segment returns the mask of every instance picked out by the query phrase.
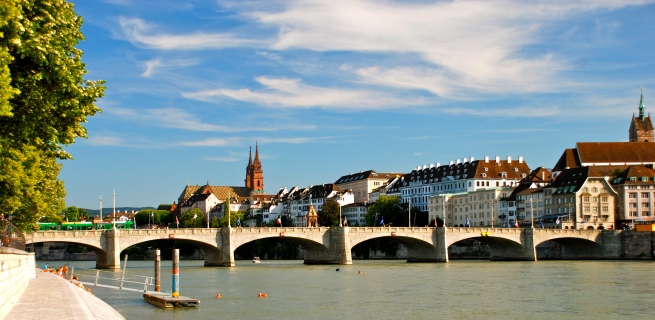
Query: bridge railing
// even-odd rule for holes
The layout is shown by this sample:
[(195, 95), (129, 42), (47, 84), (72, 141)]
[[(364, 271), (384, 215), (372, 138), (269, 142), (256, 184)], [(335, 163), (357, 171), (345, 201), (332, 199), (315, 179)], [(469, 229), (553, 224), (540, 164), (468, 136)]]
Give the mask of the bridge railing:
[(285, 232), (294, 233), (320, 232), (324, 232), (330, 229), (330, 227), (239, 227), (237, 228), (232, 228), (232, 231), (236, 233), (287, 233)]
[(214, 234), (218, 232), (221, 228), (176, 228), (162, 229), (159, 228), (155, 229), (120, 229), (121, 234), (132, 235), (155, 235), (160, 234), (164, 235), (171, 234), (182, 235), (186, 234), (190, 235), (197, 234)]

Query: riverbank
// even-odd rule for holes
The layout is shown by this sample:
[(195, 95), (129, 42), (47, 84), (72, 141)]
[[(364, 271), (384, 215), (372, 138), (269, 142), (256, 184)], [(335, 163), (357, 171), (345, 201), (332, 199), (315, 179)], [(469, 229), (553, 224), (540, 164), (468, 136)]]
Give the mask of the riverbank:
[(37, 268), (35, 278), (30, 279), (27, 287), (6, 317), (5, 320), (39, 320), (52, 317), (63, 320), (103, 320), (126, 319), (119, 312), (97, 297), (67, 280), (55, 274), (44, 272)]

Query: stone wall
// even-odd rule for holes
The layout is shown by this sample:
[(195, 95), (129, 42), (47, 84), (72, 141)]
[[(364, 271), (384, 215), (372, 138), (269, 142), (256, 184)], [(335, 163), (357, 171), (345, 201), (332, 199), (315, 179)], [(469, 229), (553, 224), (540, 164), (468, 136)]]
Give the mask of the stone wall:
[(30, 253), (15, 249), (6, 247), (0, 247), (0, 319), (4, 319), (21, 297), (28, 285), (31, 278), (36, 278), (35, 260), (34, 253)]

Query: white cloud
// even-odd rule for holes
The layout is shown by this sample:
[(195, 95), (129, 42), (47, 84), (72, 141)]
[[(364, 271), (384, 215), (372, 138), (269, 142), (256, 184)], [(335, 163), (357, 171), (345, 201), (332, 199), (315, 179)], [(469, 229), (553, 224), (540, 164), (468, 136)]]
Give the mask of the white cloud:
[(345, 110), (363, 110), (405, 107), (409, 105), (422, 105), (424, 101), (417, 99), (401, 99), (392, 95), (370, 90), (327, 88), (304, 84), (299, 79), (277, 78), (260, 76), (255, 80), (265, 88), (260, 90), (242, 89), (223, 89), (207, 90), (183, 94), (186, 97), (215, 103), (216, 99), (222, 97), (246, 102), (250, 102), (273, 107), (287, 108), (301, 108), (320, 107)]
[(255, 45), (257, 41), (242, 39), (232, 34), (228, 33), (214, 32), (208, 33), (200, 31), (190, 34), (183, 34), (175, 35), (154, 31), (161, 27), (137, 18), (120, 18), (119, 22), (124, 34), (125, 38), (135, 46), (163, 50), (199, 50), (224, 48)]

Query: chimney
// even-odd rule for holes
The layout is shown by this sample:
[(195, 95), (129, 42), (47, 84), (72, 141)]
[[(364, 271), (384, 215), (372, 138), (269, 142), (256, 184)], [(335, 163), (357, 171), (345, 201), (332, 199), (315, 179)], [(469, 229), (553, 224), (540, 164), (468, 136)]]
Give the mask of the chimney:
[(468, 158), (463, 158), (463, 162), (466, 163), (468, 163)]
[(511, 164), (512, 160), (511, 156), (507, 156), (507, 160), (508, 164)]
[(489, 156), (485, 156), (484, 159), (485, 163), (489, 163)]
[(454, 164), (454, 161), (451, 160), (450, 162), (449, 160), (449, 164), (452, 165)]
[(462, 163), (461, 162), (460, 159), (457, 159), (456, 162), (458, 164)]
[(470, 157), (470, 162), (474, 162), (474, 160), (475, 162), (474, 157)]
[(437, 167), (440, 167), (441, 165), (438, 161), (436, 164)]
[(500, 158), (501, 157), (497, 156), (495, 158), (496, 163), (498, 164), (500, 162)]
[(519, 163), (523, 163), (523, 157), (521, 156), (520, 155), (518, 159)]

